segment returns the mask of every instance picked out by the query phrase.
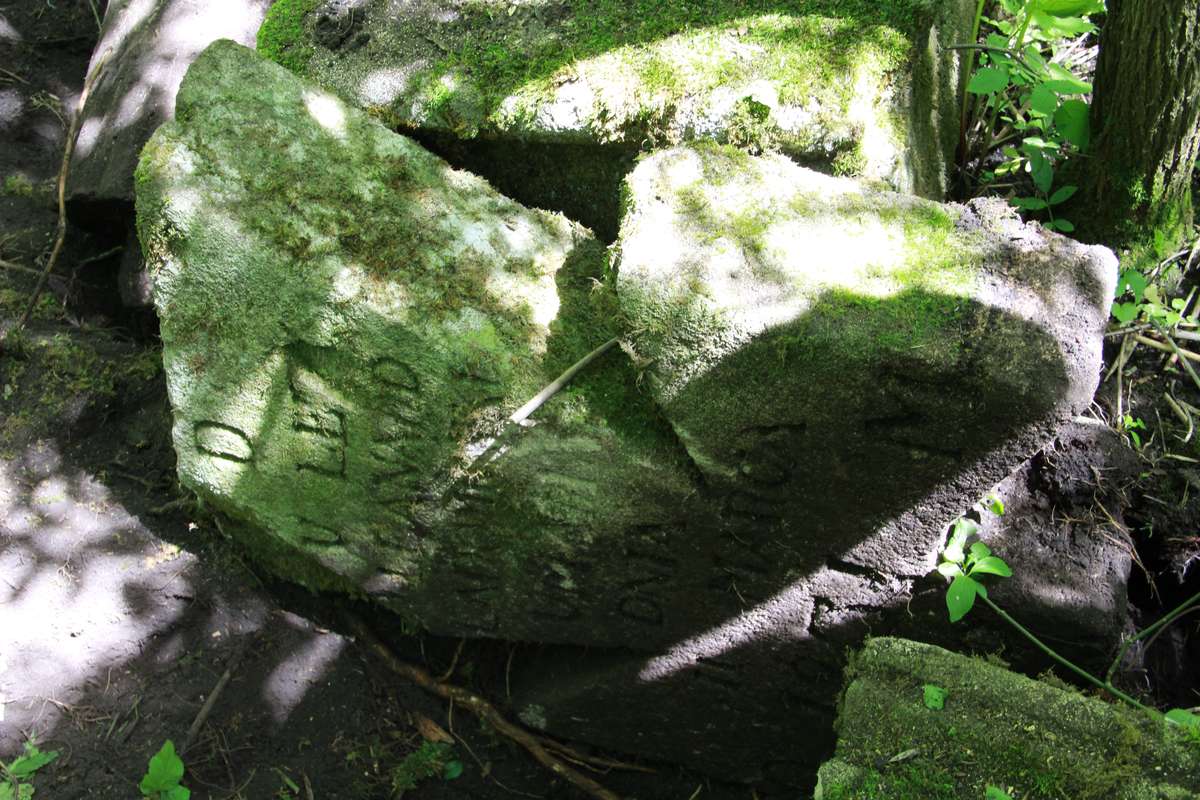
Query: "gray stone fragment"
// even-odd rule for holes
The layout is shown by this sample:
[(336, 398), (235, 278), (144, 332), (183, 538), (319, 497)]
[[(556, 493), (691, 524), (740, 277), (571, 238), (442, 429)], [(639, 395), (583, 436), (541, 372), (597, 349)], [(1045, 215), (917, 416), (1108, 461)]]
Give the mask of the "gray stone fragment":
[(887, 182), (899, 190), (943, 198), (958, 136), (959, 55), (944, 48), (968, 39), (975, 4), (967, 0), (824, 3), (786, 2), (619, 5), (560, 0), (532, 3), (487, 0), (473, 4), (440, 0), (329, 0), (322, 2), (280, 4), (265, 23), (259, 50), (379, 114), (391, 126), (416, 133), (451, 159), (482, 174), (524, 203), (563, 211), (611, 240), (617, 227), (616, 186), (635, 152), (685, 141), (714, 140), (759, 149), (777, 147), (800, 162)]
[(111, 0), (105, 13), (102, 30), (89, 67), (89, 75), (108, 52), (106, 64), (89, 97), (72, 162), (68, 191), (71, 199), (133, 202), (133, 176), (139, 153), (153, 131), (172, 116), (176, 91), (189, 65), (210, 42), (224, 38), (251, 45), (271, 0)]
[[(1200, 797), (1200, 751), (1179, 731), (1159, 718), (1020, 676), (986, 662), (903, 639), (873, 638), (852, 661), (849, 684), (839, 707), (837, 756), (821, 766), (816, 800), (850, 800), (863, 797), (983, 797), (989, 784), (1012, 791), (1013, 796), (1055, 795), (1086, 800), (1106, 798), (1117, 800), (1187, 800)], [(930, 707), (925, 700), (926, 686), (944, 691), (941, 707)]]

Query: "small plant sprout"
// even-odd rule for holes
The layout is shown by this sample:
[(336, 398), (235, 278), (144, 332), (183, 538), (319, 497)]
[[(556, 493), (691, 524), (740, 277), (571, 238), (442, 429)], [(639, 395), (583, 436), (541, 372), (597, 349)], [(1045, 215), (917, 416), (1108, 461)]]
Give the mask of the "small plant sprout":
[(974, 605), (977, 596), (987, 597), (986, 588), (979, 578), (986, 574), (1009, 577), (1013, 574), (1009, 566), (980, 541), (976, 541), (967, 546), (968, 540), (978, 532), (978, 524), (968, 518), (959, 518), (955, 523), (947, 546), (942, 554), (943, 560), (937, 568), (940, 573), (951, 580), (946, 597), (951, 622), (956, 622), (966, 615)]
[(0, 785), (0, 800), (28, 800), (34, 796), (34, 787), (28, 783), (34, 773), (58, 758), (60, 752), (56, 751), (41, 752), (35, 741), (31, 739), (25, 743), (23, 754), (9, 763), (0, 762), (0, 777), (3, 781)]
[[(979, 524), (963, 516), (955, 521), (937, 571), (950, 581), (946, 597), (951, 623), (960, 620), (971, 610), (978, 599), (1043, 653), (1083, 681), (1104, 691), (1121, 701), (1160, 720), (1170, 728), (1178, 730), (1191, 741), (1200, 746), (1200, 715), (1185, 709), (1172, 709), (1164, 714), (1118, 689), (1114, 684), (1113, 677), (1131, 647), (1138, 641), (1153, 635), (1180, 617), (1200, 607), (1200, 593), (1190, 597), (1161, 618), (1124, 641), (1102, 679), (1088, 672), (1056, 652), (989, 598), (986, 588), (979, 578), (984, 575), (1011, 577), (1012, 569), (979, 540), (972, 541), (978, 532)], [(1003, 505), (995, 495), (989, 495), (983, 503), (984, 507), (1002, 513)], [(992, 794), (990, 786), (988, 798), (1007, 797), (1003, 794)], [(926, 686), (926, 705), (932, 699)]]
[(143, 797), (153, 800), (190, 800), (190, 790), (180, 784), (184, 773), (184, 764), (175, 751), (172, 740), (166, 740), (156, 755), (150, 759), (147, 772), (142, 778), (139, 787)]

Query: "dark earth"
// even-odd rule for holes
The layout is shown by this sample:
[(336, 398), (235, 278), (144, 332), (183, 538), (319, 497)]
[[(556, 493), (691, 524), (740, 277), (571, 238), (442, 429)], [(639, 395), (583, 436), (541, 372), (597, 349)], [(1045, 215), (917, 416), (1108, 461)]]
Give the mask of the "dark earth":
[[(227, 672), (227, 681), (183, 756), (194, 798), (387, 798), (401, 795), (424, 798), (579, 798), (583, 794), (537, 764), (523, 749), (468, 713), (393, 675), (347, 628), (339, 599), (314, 596), (260, 574), (221, 533), (219, 523), (177, 486), (169, 437), (170, 418), (151, 313), (122, 311), (115, 282), (124, 227), (75, 208), (57, 268), (26, 329), (8, 337), (0, 354), (0, 760), (9, 761), (29, 739), (61, 755), (32, 780), (38, 798), (135, 797), (148, 760), (168, 738), (182, 748), (204, 703)], [(1023, 477), (1028, 500), (1018, 512), (1073, 537), (1118, 537), (1137, 554), (1129, 589), (1136, 624), (1146, 625), (1200, 588), (1200, 435), (1175, 414), (1163, 395), (1200, 407), (1200, 390), (1166, 355), (1142, 346), (1101, 386), (1094, 409), (1095, 418), (1116, 425), (1126, 414), (1146, 426), (1125, 434), (1116, 455), (1066, 435), (1031, 462)], [(57, 218), (55, 187), (66, 131), (80, 94), (104, 5), (86, 0), (13, 0), (0, 8), (0, 328), (19, 318), (53, 243)], [(413, 635), (385, 616), (363, 607), (355, 610), (406, 660), (489, 699), (503, 712), (510, 680), (540, 656), (538, 645), (468, 642)], [(1191, 707), (1200, 703), (1200, 613), (1191, 613), (1136, 652), (1124, 682), (1163, 705)], [(587, 773), (621, 796), (653, 799), (794, 797), (780, 787), (727, 785), (665, 765), (640, 764), (641, 770), (609, 768)], [(1120, 338), (1111, 338), (1109, 360), (1119, 358)], [(1176, 290), (1186, 297), (1191, 275)]]

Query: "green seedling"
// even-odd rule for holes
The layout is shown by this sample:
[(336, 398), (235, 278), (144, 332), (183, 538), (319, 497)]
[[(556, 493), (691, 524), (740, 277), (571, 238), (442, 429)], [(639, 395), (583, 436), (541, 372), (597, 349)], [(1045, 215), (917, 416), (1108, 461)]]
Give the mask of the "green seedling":
[(42, 752), (37, 746), (35, 740), (25, 742), (23, 754), (9, 763), (0, 762), (0, 777), (4, 778), (0, 786), (0, 800), (28, 800), (34, 796), (34, 787), (28, 782), (36, 772), (59, 757), (59, 751)]
[(391, 770), (393, 792), (398, 796), (409, 790), (414, 789), (422, 781), (437, 777), (445, 781), (453, 780), (461, 776), (463, 769), (462, 761), (452, 758), (453, 747), (449, 743), (424, 741), (419, 748), (409, 754)]
[(153, 800), (190, 800), (190, 790), (180, 784), (184, 773), (184, 764), (175, 751), (172, 740), (166, 740), (156, 755), (150, 759), (147, 771), (138, 785), (143, 797)]
[(1003, 157), (999, 165), (979, 173), (979, 183), (995, 188), (1033, 186), (1033, 194), (1011, 197), (1010, 202), (1021, 211), (1045, 213), (1044, 227), (1070, 234), (1076, 226), (1054, 212), (1077, 192), (1076, 185), (1055, 186), (1056, 172), (1069, 157), (1086, 152), (1091, 141), (1089, 96), (1093, 87), (1071, 70), (1065, 57), (1077, 39), (1097, 31), (1087, 16), (1104, 12), (1103, 0), (999, 0), (1004, 18), (984, 18), (985, 2), (978, 3), (975, 25), (976, 33), (985, 21), (992, 31), (981, 44), (961, 45), (970, 51), (968, 70), (972, 69), (977, 56), (979, 65), (969, 80), (962, 109), (968, 146), (966, 163), (983, 163), (996, 151)]
[(1186, 709), (1173, 709), (1163, 714), (1116, 688), (1113, 677), (1128, 651), (1137, 641), (1154, 634), (1180, 617), (1200, 606), (1200, 592), (1189, 598), (1151, 625), (1125, 640), (1102, 679), (1088, 672), (1056, 652), (991, 600), (980, 577), (986, 575), (1009, 577), (1013, 574), (1011, 568), (980, 541), (972, 541), (979, 529), (978, 523), (966, 518), (959, 518), (953, 525), (937, 571), (950, 581), (946, 597), (951, 623), (960, 620), (973, 608), (978, 598), (996, 614), (1051, 659), (1084, 681), (1104, 691), (1130, 706), (1161, 720), (1170, 728), (1177, 730), (1200, 746), (1200, 716)]

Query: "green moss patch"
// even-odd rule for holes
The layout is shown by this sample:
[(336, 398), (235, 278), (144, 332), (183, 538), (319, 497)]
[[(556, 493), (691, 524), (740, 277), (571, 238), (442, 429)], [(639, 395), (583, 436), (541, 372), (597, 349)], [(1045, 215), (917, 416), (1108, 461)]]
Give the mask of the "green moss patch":
[[(839, 742), (835, 758), (821, 767), (820, 800), (915, 800), (927, 798), (982, 798), (988, 785), (1000, 786), (1021, 800), (1200, 797), (1200, 750), (1169, 734), (1163, 721), (1020, 676), (998, 667), (927, 645), (896, 639), (874, 639), (851, 664), (838, 722)], [(937, 685), (947, 692), (943, 708), (930, 710), (923, 701), (923, 685)]]

